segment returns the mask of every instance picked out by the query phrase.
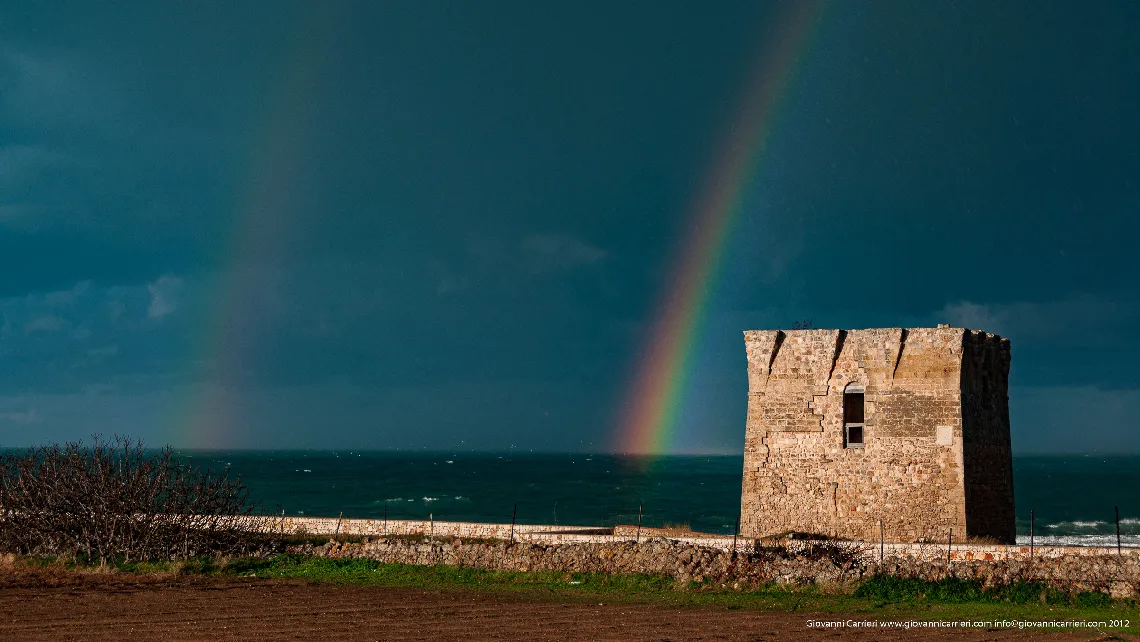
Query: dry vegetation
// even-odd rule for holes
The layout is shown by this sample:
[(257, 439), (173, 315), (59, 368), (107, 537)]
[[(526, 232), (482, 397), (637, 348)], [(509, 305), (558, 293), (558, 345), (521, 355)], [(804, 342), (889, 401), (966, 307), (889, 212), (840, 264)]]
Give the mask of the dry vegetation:
[(95, 435), (89, 446), (78, 442), (40, 446), (0, 455), (0, 552), (30, 555), (67, 556), (89, 562), (186, 559), (207, 555), (238, 555), (248, 553), (260, 543), (262, 526), (240, 477), (232, 477), (228, 469), (217, 473), (186, 464), (169, 445), (158, 451), (147, 451), (142, 443), (118, 436), (107, 442)]

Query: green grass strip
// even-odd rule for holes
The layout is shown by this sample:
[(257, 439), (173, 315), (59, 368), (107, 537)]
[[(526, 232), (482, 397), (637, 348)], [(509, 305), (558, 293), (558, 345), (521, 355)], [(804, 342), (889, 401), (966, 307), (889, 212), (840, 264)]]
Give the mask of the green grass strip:
[[(987, 590), (975, 582), (950, 578), (935, 582), (888, 576), (874, 576), (863, 581), (852, 593), (830, 592), (814, 586), (791, 588), (774, 585), (736, 590), (731, 586), (698, 581), (681, 586), (671, 577), (653, 575), (489, 570), (442, 565), (387, 564), (368, 558), (332, 558), (285, 553), (271, 558), (200, 559), (177, 563), (139, 562), (115, 564), (119, 572), (200, 574), (265, 579), (292, 579), (312, 582), (445, 591), (467, 591), (490, 594), (509, 594), (514, 598), (579, 602), (636, 603), (685, 608), (691, 607), (777, 611), (854, 616), (872, 619), (974, 620), (1072, 620), (1101, 621), (1130, 620), (1133, 632), (1140, 624), (1140, 603), (1136, 600), (1114, 600), (1102, 593), (1066, 594), (1039, 583), (1017, 583)], [(58, 563), (50, 558), (22, 558), (30, 567)], [(64, 563), (69, 568), (85, 568), (84, 564)]]
[(1041, 584), (1022, 583), (985, 591), (978, 583), (951, 578), (935, 582), (876, 575), (860, 584), (853, 594), (825, 592), (816, 587), (785, 588), (773, 585), (745, 591), (708, 583), (691, 583), (683, 588), (671, 577), (644, 575), (589, 573), (498, 571), (459, 567), (388, 564), (365, 558), (327, 558), (285, 554), (268, 559), (239, 559), (228, 562), (220, 572), (233, 575), (434, 590), (471, 590), (479, 592), (524, 594), (540, 599), (644, 603), (672, 606), (853, 614), (879, 619), (915, 618), (937, 620), (1131, 620), (1133, 626), (1140, 626), (1140, 604), (1135, 600), (1114, 600), (1102, 593), (1080, 593), (1072, 597)]

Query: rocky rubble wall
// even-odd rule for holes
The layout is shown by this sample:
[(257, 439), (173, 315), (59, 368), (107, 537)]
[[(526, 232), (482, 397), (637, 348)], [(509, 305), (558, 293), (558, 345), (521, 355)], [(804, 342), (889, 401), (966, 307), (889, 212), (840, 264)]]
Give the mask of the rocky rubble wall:
[[(384, 520), (287, 516), (271, 519), (269, 529), (273, 532), (291, 536), (334, 536), (377, 537), (422, 535), (443, 539), (461, 538), (496, 539), (543, 544), (596, 543), (611, 544), (642, 539), (661, 538), (696, 546), (731, 551), (735, 542), (737, 552), (746, 553), (764, 544), (758, 540), (721, 535), (696, 533), (679, 533), (673, 530), (623, 525), (612, 527), (586, 527), (522, 524), (510, 524), (416, 520)], [(945, 559), (948, 553), (952, 562), (993, 561), (1070, 557), (1101, 557), (1117, 554), (1112, 547), (1040, 546), (963, 543), (955, 540), (943, 543), (927, 543), (843, 541), (837, 543), (860, 553), (869, 562), (885, 557), (905, 557), (920, 561), (934, 561)], [(795, 550), (819, 544), (810, 540), (786, 540), (781, 545)], [(1122, 554), (1140, 557), (1140, 548), (1126, 548)]]
[(1123, 598), (1135, 597), (1140, 587), (1140, 551), (1130, 549), (1123, 554), (1075, 555), (1028, 559), (979, 560), (951, 560), (887, 554), (881, 562), (867, 546), (832, 542), (761, 547), (739, 553), (656, 536), (639, 542), (621, 541), (589, 543), (550, 543), (387, 537), (355, 543), (331, 541), (323, 546), (291, 546), (290, 552), (330, 557), (362, 557), (389, 563), (456, 566), (489, 570), (643, 574), (673, 577), (681, 588), (694, 583), (737, 589), (769, 585), (850, 587), (862, 579), (878, 573), (935, 581), (950, 577), (980, 581), (985, 586), (1003, 586), (1017, 581), (1044, 582), (1067, 592), (1102, 591)]

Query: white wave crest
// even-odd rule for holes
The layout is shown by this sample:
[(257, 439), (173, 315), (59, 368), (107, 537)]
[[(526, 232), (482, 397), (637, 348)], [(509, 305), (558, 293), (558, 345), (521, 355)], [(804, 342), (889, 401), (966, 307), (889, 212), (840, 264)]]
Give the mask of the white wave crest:
[(1064, 521), (1053, 524), (1047, 524), (1046, 526), (1053, 529), (1076, 528), (1094, 528), (1107, 524), (1103, 521)]
[[(1115, 534), (1106, 535), (1055, 535), (1035, 536), (1034, 543), (1038, 546), (1046, 546), (1050, 545), (1061, 546), (1115, 547), (1117, 542)], [(1122, 547), (1140, 547), (1140, 535), (1126, 535), (1122, 534), (1120, 540)], [(1030, 544), (1030, 539), (1028, 535), (1020, 535), (1015, 539), (1018, 545), (1026, 546)]]

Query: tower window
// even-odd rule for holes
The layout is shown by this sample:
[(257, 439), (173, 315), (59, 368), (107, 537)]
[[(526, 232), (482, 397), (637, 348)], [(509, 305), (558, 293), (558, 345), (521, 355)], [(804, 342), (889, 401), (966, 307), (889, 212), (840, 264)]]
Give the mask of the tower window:
[(864, 389), (857, 385), (850, 385), (844, 390), (843, 402), (844, 448), (862, 448), (864, 444), (864, 400), (865, 396)]

